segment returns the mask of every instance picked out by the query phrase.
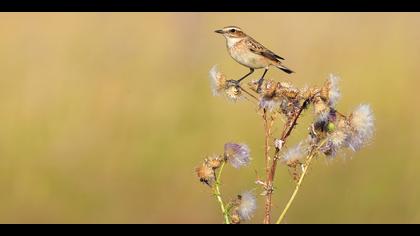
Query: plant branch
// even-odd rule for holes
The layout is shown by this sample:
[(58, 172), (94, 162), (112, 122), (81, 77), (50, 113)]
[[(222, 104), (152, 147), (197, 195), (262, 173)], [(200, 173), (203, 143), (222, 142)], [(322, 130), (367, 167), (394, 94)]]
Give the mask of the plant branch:
[[(265, 108), (263, 111), (263, 115), (265, 134), (265, 146), (264, 151), (265, 161), (266, 181), (267, 184), (268, 180), (268, 179), (270, 171), (270, 162), (269, 151), (270, 147), (269, 143), (271, 134), (271, 128), (273, 123), (272, 119), (271, 122), (268, 121), (267, 116), (267, 111)], [(265, 212), (264, 223), (267, 224), (270, 222), (270, 206), (266, 205), (265, 208)], [(272, 191), (269, 186), (265, 185), (265, 190), (268, 195), (268, 192)]]
[[(267, 174), (266, 186), (271, 190), (267, 192), (266, 197), (265, 210), (265, 214), (264, 223), (266, 224), (270, 224), (270, 219), (272, 203), (272, 191), (277, 165), (277, 161), (278, 161), (281, 148), (276, 146), (274, 157), (271, 166), (270, 170)], [(280, 139), (283, 145), (285, 145), (284, 144), (294, 128), (297, 124), (297, 120), (298, 120), (303, 111), (306, 107), (308, 103), (312, 98), (307, 98), (298, 110), (294, 115), (285, 125)]]
[(276, 224), (280, 224), (283, 220), (290, 207), (294, 200), (298, 192), (307, 173), (311, 163), (314, 157), (318, 154), (319, 148), (320, 147), (325, 143), (325, 140), (319, 144), (316, 149), (317, 150), (312, 150), (312, 151), (306, 159), (306, 162), (304, 163), (302, 172), (298, 182), (293, 193), (291, 197), (287, 203), (283, 211), (276, 222)]
[(214, 194), (216, 197), (220, 205), (224, 218), (225, 224), (230, 224), (230, 220), (229, 217), (228, 212), (225, 207), (225, 205), (222, 199), (221, 195), (220, 186), (220, 182), (221, 176), (225, 163), (226, 162), (223, 162), (216, 178), (214, 189)]
[(240, 86), (238, 86), (241, 90), (253, 98), (257, 101), (260, 100), (258, 98), (249, 92), (245, 89)]

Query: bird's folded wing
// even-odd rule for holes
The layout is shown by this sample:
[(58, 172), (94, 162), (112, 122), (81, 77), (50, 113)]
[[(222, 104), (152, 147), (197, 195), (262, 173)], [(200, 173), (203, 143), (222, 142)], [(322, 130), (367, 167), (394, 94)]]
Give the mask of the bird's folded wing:
[(251, 51), (256, 54), (258, 54), (266, 57), (272, 60), (277, 61), (280, 59), (280, 60), (284, 60), (285, 59), (281, 57), (272, 52), (256, 41), (252, 39), (248, 39), (246, 42), (247, 45), (250, 50)]

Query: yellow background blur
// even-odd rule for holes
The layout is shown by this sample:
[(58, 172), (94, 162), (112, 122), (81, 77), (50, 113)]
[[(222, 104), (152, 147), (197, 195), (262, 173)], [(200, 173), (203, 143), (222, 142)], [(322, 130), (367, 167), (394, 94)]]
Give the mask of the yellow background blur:
[[(267, 78), (292, 81), (299, 86), (322, 84), (330, 72), (341, 76), (342, 97), (337, 108), (347, 114), (360, 103), (370, 103), (376, 115), (376, 135), (372, 144), (358, 153), (330, 162), (320, 159), (314, 165), (286, 219), (286, 223), (420, 223), (420, 147), (418, 143), (420, 128), (420, 30), (420, 14), (368, 13), (239, 13), (235, 14), (209, 13), (0, 13), (0, 223), (222, 223), (218, 206), (209, 189), (198, 181), (192, 169), (208, 154), (222, 152), (224, 141), (246, 142), (252, 150), (253, 165), (240, 171), (227, 167), (224, 177), (223, 191), (227, 199), (234, 197), (238, 192), (254, 188), (255, 170), (262, 172), (263, 137), (262, 122), (249, 102), (230, 103), (220, 97), (212, 97), (209, 86), (208, 71), (215, 64), (233, 80), (241, 76), (249, 70), (237, 64), (227, 55), (224, 39), (212, 31), (227, 25), (237, 25), (273, 51), (286, 58), (286, 65), (298, 72), (290, 77), (275, 68), (269, 71)], [(274, 206), (274, 217), (278, 215), (292, 191), (293, 184), (285, 167), (281, 165), (277, 176)], [(290, 146), (306, 133), (306, 128), (303, 124), (290, 140)], [(253, 223), (261, 222), (263, 198)], [(258, 71), (251, 77), (256, 80), (263, 71)]]

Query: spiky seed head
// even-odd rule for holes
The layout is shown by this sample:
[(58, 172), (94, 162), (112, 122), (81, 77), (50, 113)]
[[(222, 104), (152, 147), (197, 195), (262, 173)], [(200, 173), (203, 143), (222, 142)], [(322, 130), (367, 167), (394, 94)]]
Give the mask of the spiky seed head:
[(241, 90), (236, 86), (229, 86), (229, 87), (225, 89), (225, 94), (226, 92), (227, 97), (233, 101), (237, 101), (240, 98), (241, 94)]
[(204, 183), (211, 187), (213, 184), (215, 180), (215, 174), (214, 169), (203, 163), (202, 165), (198, 166), (195, 170), (200, 182)]
[(226, 143), (224, 147), (224, 156), (229, 163), (230, 164), (235, 168), (240, 168), (244, 166), (248, 165), (251, 159), (250, 154), (250, 150), (246, 144), (228, 143)]
[(227, 85), (227, 81), (226, 76), (219, 71), (217, 65), (214, 65), (209, 72), (209, 75), (212, 92), (214, 96), (216, 96), (220, 95), (220, 91), (221, 92), (225, 89)]
[(209, 167), (213, 169), (218, 169), (222, 164), (224, 160), (224, 158), (222, 156), (218, 155), (214, 155), (205, 159), (205, 164)]
[(249, 192), (245, 192), (238, 196), (238, 198), (240, 201), (237, 211), (240, 218), (240, 220), (247, 221), (248, 221), (252, 218), (255, 211), (257, 207), (256, 197), (255, 196), (252, 192), (248, 191)]

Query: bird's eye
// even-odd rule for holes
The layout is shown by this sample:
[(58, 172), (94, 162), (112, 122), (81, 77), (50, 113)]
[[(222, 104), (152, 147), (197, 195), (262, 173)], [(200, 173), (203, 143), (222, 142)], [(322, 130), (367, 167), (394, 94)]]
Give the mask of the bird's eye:
[(235, 33), (237, 31), (235, 29), (231, 29), (230, 31), (231, 33)]

